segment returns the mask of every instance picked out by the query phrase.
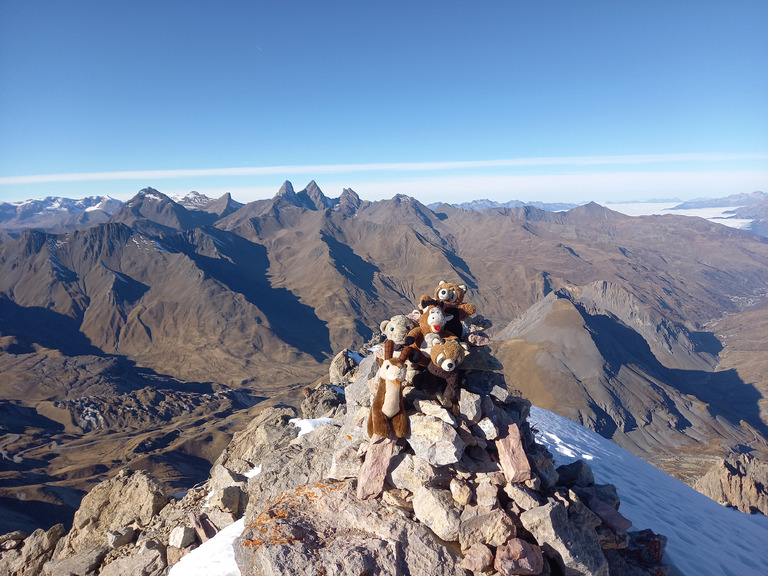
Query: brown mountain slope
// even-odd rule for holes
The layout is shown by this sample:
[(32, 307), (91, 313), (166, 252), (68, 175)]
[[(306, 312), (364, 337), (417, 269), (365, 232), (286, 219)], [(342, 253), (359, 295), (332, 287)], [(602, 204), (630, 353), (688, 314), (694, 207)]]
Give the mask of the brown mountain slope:
[(768, 427), (760, 412), (762, 394), (756, 387), (741, 380), (734, 370), (721, 371), (672, 369), (662, 365), (639, 334), (614, 317), (604, 314), (591, 314), (565, 294), (551, 293), (505, 329), (494, 348), (508, 375), (519, 389), (536, 404), (558, 412), (594, 430), (647, 460), (690, 482), (700, 476), (723, 451), (724, 444), (736, 452), (742, 445), (768, 455)]
[[(114, 426), (126, 434), (145, 435), (160, 460), (182, 440), (166, 441), (175, 428), (194, 430), (193, 439), (178, 451), (186, 455), (206, 437), (206, 422), (237, 415), (235, 402), (186, 398), (181, 393), (208, 394), (241, 386), (253, 396), (270, 396), (311, 383), (328, 370), (323, 364), (339, 349), (362, 346), (382, 320), (411, 310), (421, 294), (431, 292), (439, 280), (461, 281), (471, 288), (467, 299), (494, 322), (499, 354), (514, 382), (536, 402), (581, 421), (684, 477), (694, 476), (701, 461), (740, 445), (759, 447), (766, 425), (762, 389), (755, 387), (747, 369), (714, 371), (731, 350), (712, 335), (711, 321), (730, 314), (733, 319), (768, 293), (768, 243), (764, 238), (694, 219), (673, 216), (630, 218), (591, 204), (560, 214), (528, 208), (468, 211), (442, 206), (434, 211), (403, 195), (381, 202), (361, 202), (351, 190), (331, 201), (312, 183), (297, 194), (288, 182), (274, 198), (248, 204), (215, 222), (198, 224), (185, 208), (147, 191), (115, 221), (85, 230), (56, 235), (31, 232), (0, 244), (0, 368), (3, 372), (2, 394), (10, 409), (33, 410), (32, 421), (7, 448), (8, 482), (32, 486), (35, 475), (52, 472), (45, 459), (68, 471), (61, 481), (87, 483), (90, 467), (105, 461), (108, 469), (137, 459), (119, 451), (94, 453), (100, 459), (71, 462), (52, 458), (52, 442), (93, 445), (79, 422), (90, 403), (63, 410), (52, 403), (93, 397), (93, 410)], [(162, 400), (138, 392), (147, 387), (171, 391), (171, 418), (150, 431), (107, 414), (123, 401), (135, 402), (139, 413), (151, 413)], [(12, 462), (22, 440), (39, 450), (27, 465)], [(747, 334), (747, 322), (722, 329), (735, 341)], [(174, 456), (163, 473), (169, 478), (179, 477), (183, 462)]]

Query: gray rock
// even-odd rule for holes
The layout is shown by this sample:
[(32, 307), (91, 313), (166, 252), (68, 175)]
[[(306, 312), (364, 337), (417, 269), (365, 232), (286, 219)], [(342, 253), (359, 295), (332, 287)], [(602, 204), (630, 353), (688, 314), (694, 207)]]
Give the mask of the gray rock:
[(352, 445), (348, 445), (334, 451), (328, 476), (329, 478), (340, 480), (357, 477), (362, 465), (362, 459), (360, 455), (359, 450)]
[(749, 455), (733, 455), (714, 466), (702, 477), (695, 482), (694, 488), (714, 500), (726, 506), (730, 506), (746, 513), (761, 513), (768, 516), (768, 467), (768, 463), (762, 462)]
[[(349, 354), (349, 350), (345, 349), (337, 354), (332, 361), (329, 370), (329, 377), (331, 385), (342, 385), (348, 382), (350, 373), (352, 373), (356, 365)], [(316, 417), (314, 416), (306, 416), (309, 417)]]
[(136, 547), (129, 555), (115, 559), (104, 566), (99, 573), (99, 576), (159, 576), (164, 573), (167, 566), (166, 553), (166, 549), (162, 544), (152, 540), (148, 540)]
[(459, 529), (458, 538), (462, 550), (466, 551), (478, 542), (490, 546), (500, 546), (509, 539), (516, 536), (516, 528), (513, 521), (506, 512), (500, 509), (496, 509), (488, 513), (474, 516), (462, 521)]
[(473, 495), (472, 489), (467, 482), (464, 481), (457, 478), (451, 478), (449, 488), (454, 500), (459, 506), (464, 507), (468, 505), (472, 499)]
[(559, 476), (559, 483), (564, 486), (571, 488), (578, 486), (582, 487), (594, 484), (594, 476), (592, 471), (588, 464), (583, 460), (577, 460), (569, 464), (560, 466), (556, 469)]
[(455, 576), (457, 559), (424, 525), (408, 520), (400, 509), (385, 507), (379, 499), (357, 500), (352, 480), (298, 487), (278, 495), (267, 507), (250, 509), (245, 521), (246, 527), (240, 540), (234, 546), (236, 560), (243, 576), (267, 574), (274, 576), (316, 576), (321, 573), (330, 576), (373, 574), (391, 576), (406, 574), (413, 576)]
[(459, 534), (460, 518), (452, 497), (450, 491), (428, 487), (423, 487), (414, 494), (413, 503), (415, 517), (434, 532), (440, 539), (448, 541), (454, 541), (458, 539)]
[(227, 486), (222, 489), (214, 493), (210, 500), (210, 505), (218, 508), (223, 511), (237, 516), (241, 511), (241, 502), (244, 501), (245, 493), (239, 486)]
[(565, 568), (565, 576), (574, 576), (587, 574), (595, 576), (608, 576), (609, 572), (608, 562), (601, 549), (595, 529), (600, 521), (593, 516), (582, 515), (576, 510), (577, 506), (567, 506), (562, 502), (551, 500), (546, 504), (523, 512), (520, 516), (521, 523), (536, 539), (539, 544), (557, 553)]
[(498, 486), (492, 483), (489, 478), (485, 478), (478, 481), (475, 491), (477, 504), (480, 508), (489, 511), (499, 506), (498, 493)]
[(107, 532), (106, 537), (106, 543), (111, 548), (118, 548), (132, 542), (136, 534), (136, 532), (134, 528), (130, 526), (122, 530), (112, 530)]
[(433, 416), (426, 416), (418, 413), (409, 416), (409, 434), (406, 439), (416, 455), (435, 466), (443, 466), (459, 462), (464, 451), (465, 445), (453, 427), (445, 422)]
[(95, 576), (98, 572), (102, 562), (108, 552), (109, 548), (105, 546), (101, 546), (92, 549), (88, 549), (73, 555), (63, 558), (51, 560), (44, 565), (42, 573), (46, 576)]
[(178, 526), (171, 531), (168, 542), (170, 546), (181, 549), (187, 547), (195, 541), (195, 531), (192, 527), (186, 526)]
[(313, 389), (305, 388), (304, 393), (305, 397), (301, 404), (301, 409), (303, 418), (309, 418), (332, 417), (337, 407), (345, 402), (344, 394), (338, 386), (321, 385), (319, 388)]
[(482, 418), (481, 401), (481, 397), (477, 394), (471, 392), (465, 389), (461, 389), (459, 397), (459, 409), (460, 413), (465, 419), (471, 423), (477, 423)]
[(25, 538), (27, 538), (28, 534), (24, 532), (17, 530), (0, 536), (0, 550), (11, 550), (21, 546)]
[(533, 472), (540, 480), (544, 491), (548, 490), (556, 486), (559, 481), (559, 475), (554, 465), (554, 461), (552, 455), (545, 446), (537, 443), (528, 445), (527, 456)]
[(420, 457), (405, 453), (402, 453), (392, 458), (387, 480), (393, 487), (400, 489), (406, 489), (413, 493), (417, 492), (421, 488), (435, 479), (438, 474), (435, 468), (428, 462)]
[(522, 510), (528, 510), (541, 505), (544, 503), (542, 499), (537, 493), (523, 485), (518, 483), (514, 484), (508, 484), (504, 486), (504, 490), (508, 497)]
[(434, 400), (416, 400), (414, 403), (414, 408), (419, 412), (425, 415), (437, 418), (455, 428), (459, 425), (455, 417), (450, 413), (438, 402)]
[(249, 500), (246, 512), (254, 507), (261, 508), (267, 500), (271, 500), (284, 490), (295, 487), (315, 483), (327, 477), (330, 470), (334, 444), (339, 428), (329, 424), (323, 424), (312, 432), (301, 437), (294, 443), (264, 456), (262, 463), (262, 470), (260, 474), (250, 479), (248, 485), (248, 496)]
[(251, 421), (245, 429), (235, 433), (230, 443), (215, 462), (214, 468), (218, 465), (222, 465), (234, 472), (241, 474), (248, 472), (260, 463), (269, 454), (287, 445), (298, 436), (298, 429), (288, 421), (298, 416), (296, 409), (290, 406), (281, 405), (274, 407), (267, 408)]
[[(28, 576), (42, 574), (44, 564), (49, 561), (59, 540), (67, 533), (62, 524), (57, 524), (47, 531), (38, 529), (24, 539), (20, 546), (16, 546), (12, 549), (3, 551), (0, 555), (0, 574), (11, 576)], [(13, 542), (15, 537), (22, 533), (13, 531), (4, 542)]]
[(478, 422), (474, 428), (478, 432), (481, 437), (487, 441), (491, 441), (497, 439), (499, 436), (499, 430), (495, 423), (489, 418), (485, 417)]
[(143, 526), (148, 525), (156, 514), (166, 505), (168, 499), (162, 486), (155, 478), (143, 471), (132, 471), (124, 468), (116, 476), (97, 485), (84, 497), (79, 508), (75, 514), (72, 529), (58, 544), (54, 556), (56, 560), (69, 557), (87, 551), (97, 549), (105, 544), (104, 536), (110, 529), (121, 532), (134, 523)]
[(620, 506), (620, 499), (615, 486), (610, 484), (595, 484), (585, 487), (578, 487), (574, 488), (579, 497), (583, 500), (587, 501), (589, 498), (594, 497), (598, 498), (611, 505), (614, 509), (618, 510)]
[(345, 387), (345, 395), (348, 413), (352, 412), (361, 407), (370, 408), (372, 397), (371, 389), (369, 386), (369, 381), (375, 378), (379, 367), (378, 362), (374, 355), (369, 355), (361, 361), (356, 379)]

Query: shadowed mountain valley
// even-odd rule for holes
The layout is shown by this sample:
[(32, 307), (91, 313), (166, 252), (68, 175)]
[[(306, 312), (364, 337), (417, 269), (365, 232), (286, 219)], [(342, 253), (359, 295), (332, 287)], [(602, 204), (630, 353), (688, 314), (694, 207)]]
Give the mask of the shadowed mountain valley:
[(119, 467), (148, 468), (169, 486), (188, 487), (203, 478), (229, 438), (266, 404), (297, 401), (301, 389), (327, 375), (330, 358), (345, 348), (358, 349), (374, 336), (382, 319), (411, 311), (422, 294), (431, 292), (440, 280), (465, 283), (479, 314), (492, 321), (492, 352), (503, 362), (507, 380), (538, 405), (576, 420), (690, 483), (718, 459), (734, 452), (766, 455), (768, 371), (764, 352), (768, 283), (768, 240), (758, 235), (683, 216), (627, 217), (593, 203), (557, 213), (526, 206), (467, 210), (445, 205), (429, 208), (404, 195), (380, 202), (365, 202), (347, 188), (338, 199), (327, 198), (313, 181), (298, 193), (288, 181), (272, 199), (240, 205), (227, 196), (211, 202), (198, 194), (180, 202), (147, 188), (95, 226), (63, 226), (52, 232), (14, 230), (0, 245), (0, 433), (0, 494), (9, 529), (66, 518), (93, 481), (113, 474)]

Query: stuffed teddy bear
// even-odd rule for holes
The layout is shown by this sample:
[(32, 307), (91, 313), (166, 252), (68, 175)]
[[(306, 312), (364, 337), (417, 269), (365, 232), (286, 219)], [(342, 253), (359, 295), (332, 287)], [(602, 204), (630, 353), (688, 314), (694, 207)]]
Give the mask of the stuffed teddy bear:
[(378, 372), (379, 383), (377, 392), (370, 410), (367, 426), (368, 437), (373, 438), (374, 434), (384, 438), (388, 438), (392, 429), (398, 438), (404, 437), (408, 432), (408, 421), (403, 399), (401, 383), (405, 375), (406, 368), (403, 362), (397, 358), (388, 358), (383, 360)]
[[(451, 284), (441, 280), (435, 289), (434, 294), (434, 299), (443, 302), (444, 308), (446, 313), (452, 316), (451, 320), (446, 324), (445, 329), (458, 338), (461, 339), (463, 335), (462, 321), (476, 312), (475, 305), (463, 301), (468, 288), (463, 284)], [(423, 294), (420, 299), (420, 305), (423, 310), (426, 302), (432, 301), (432, 297)]]
[(381, 332), (388, 340), (393, 342), (395, 346), (395, 350), (401, 349), (405, 343), (405, 340), (409, 332), (419, 323), (404, 315), (397, 315), (388, 320), (381, 322), (380, 327)]
[(467, 343), (459, 342), (456, 338), (452, 337), (433, 342), (430, 352), (431, 362), (427, 369), (430, 374), (444, 380), (446, 384), (443, 396), (443, 401), (447, 406), (456, 403), (460, 386), (460, 378), (458, 367), (469, 353), (469, 347)]
[(447, 322), (451, 320), (453, 316), (445, 314), (442, 303), (434, 300), (425, 300), (424, 309), (419, 320), (419, 325), (409, 332), (404, 341), (405, 346), (400, 355), (401, 360), (409, 360), (422, 366), (426, 366), (430, 363), (429, 350), (433, 341), (449, 337), (453, 335), (444, 329)]

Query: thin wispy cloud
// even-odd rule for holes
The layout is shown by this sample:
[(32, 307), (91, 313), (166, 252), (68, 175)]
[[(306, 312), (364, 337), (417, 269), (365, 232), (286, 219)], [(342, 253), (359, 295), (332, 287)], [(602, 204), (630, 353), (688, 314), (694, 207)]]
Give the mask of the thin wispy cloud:
[(621, 155), (519, 158), (487, 160), (431, 162), (369, 163), (351, 164), (290, 165), (193, 169), (143, 170), (10, 176), (0, 177), (0, 185), (65, 182), (121, 180), (148, 180), (199, 177), (258, 176), (288, 174), (332, 174), (371, 172), (437, 172), (466, 169), (520, 167), (580, 167), (591, 166), (661, 164), (691, 162), (709, 162), (768, 160), (768, 153), (728, 154), (709, 153), (703, 154), (682, 154)]

